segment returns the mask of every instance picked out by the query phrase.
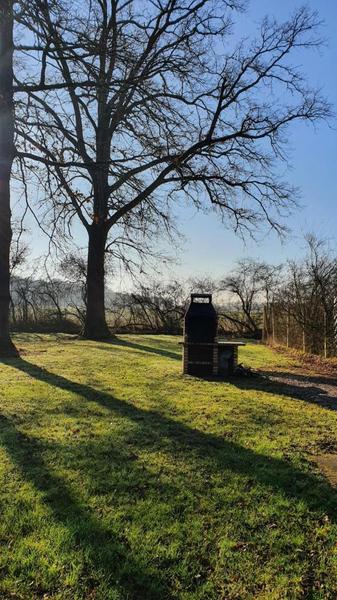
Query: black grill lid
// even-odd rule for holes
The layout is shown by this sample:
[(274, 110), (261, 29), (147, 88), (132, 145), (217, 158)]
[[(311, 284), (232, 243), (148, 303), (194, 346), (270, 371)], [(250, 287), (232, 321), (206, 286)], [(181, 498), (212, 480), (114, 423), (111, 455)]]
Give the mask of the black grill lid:
[(185, 334), (188, 342), (198, 343), (214, 343), (217, 333), (217, 314), (212, 303), (212, 294), (199, 294), (195, 293), (191, 295), (191, 301), (185, 316)]

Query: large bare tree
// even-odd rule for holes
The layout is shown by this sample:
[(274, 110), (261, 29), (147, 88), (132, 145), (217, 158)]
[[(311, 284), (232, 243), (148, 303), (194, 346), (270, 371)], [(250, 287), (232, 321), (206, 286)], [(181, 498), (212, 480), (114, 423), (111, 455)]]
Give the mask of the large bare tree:
[(0, 0), (0, 355), (14, 355), (16, 351), (10, 337), (9, 324), (10, 300), (10, 248), (12, 236), (11, 221), (10, 188), (10, 180), (14, 151), (14, 122), (13, 99), (13, 0)]
[(288, 208), (294, 197), (294, 190), (275, 174), (275, 160), (284, 158), (283, 145), (287, 138), (287, 127), (296, 120), (312, 121), (329, 116), (329, 108), (318, 92), (309, 88), (303, 75), (291, 64), (299, 49), (313, 48), (320, 43), (315, 31), (319, 25), (317, 15), (302, 7), (285, 23), (264, 19), (255, 41), (241, 41), (235, 48), (231, 36), (233, 10), (242, 8), (237, 0), (73, 0), (31, 0), (25, 9), (19, 9), (15, 17), (22, 33), (18, 56), (21, 62), (15, 80), (17, 153), (25, 168), (46, 190), (41, 199), (59, 225), (70, 226), (74, 217), (80, 220), (88, 235), (86, 336), (92, 338), (109, 336), (104, 307), (104, 257), (110, 231), (127, 235), (127, 243), (141, 240), (147, 231), (147, 225), (162, 219), (167, 223), (169, 207), (174, 200), (194, 203), (198, 207), (211, 207), (235, 227), (255, 227), (264, 219), (274, 228), (279, 228), (279, 213)]

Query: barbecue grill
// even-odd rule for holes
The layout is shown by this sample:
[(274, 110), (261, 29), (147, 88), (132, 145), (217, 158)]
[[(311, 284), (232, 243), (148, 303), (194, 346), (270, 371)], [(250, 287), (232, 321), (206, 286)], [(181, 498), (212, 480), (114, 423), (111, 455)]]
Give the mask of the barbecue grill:
[(197, 375), (212, 375), (217, 374), (218, 370), (217, 318), (217, 314), (212, 303), (212, 294), (191, 294), (191, 301), (185, 316), (184, 327), (184, 335), (183, 372), (188, 374)]
[(216, 311), (212, 303), (212, 294), (191, 294), (191, 302), (185, 315), (184, 328), (183, 355), (183, 373), (192, 375), (203, 376), (224, 376), (233, 374), (238, 362), (238, 346), (245, 344), (241, 342), (229, 341), (218, 341), (217, 334), (218, 320)]

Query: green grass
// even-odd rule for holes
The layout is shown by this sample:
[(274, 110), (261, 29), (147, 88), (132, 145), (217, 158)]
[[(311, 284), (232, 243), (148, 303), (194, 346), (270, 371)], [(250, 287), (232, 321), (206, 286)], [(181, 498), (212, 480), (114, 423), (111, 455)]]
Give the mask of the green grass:
[[(285, 389), (258, 379), (234, 379), (230, 382), (206, 381), (181, 375), (180, 348), (176, 337), (122, 336), (114, 343), (91, 342), (63, 337), (29, 335), (16, 337), (23, 356), (0, 364), (0, 599), (138, 600), (178, 598), (182, 600), (307, 599), (333, 599), (337, 598), (336, 493), (309, 461), (312, 453), (337, 446), (337, 413), (290, 397)], [(240, 350), (242, 362), (255, 368), (273, 367), (278, 372), (291, 368), (291, 360), (255, 343)]]

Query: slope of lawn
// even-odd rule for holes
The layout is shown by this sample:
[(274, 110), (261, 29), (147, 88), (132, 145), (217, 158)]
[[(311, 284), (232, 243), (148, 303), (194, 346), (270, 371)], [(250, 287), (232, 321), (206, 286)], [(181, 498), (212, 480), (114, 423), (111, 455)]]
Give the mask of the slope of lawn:
[[(0, 364), (0, 599), (138, 600), (179, 598), (216, 600), (333, 599), (337, 598), (337, 494), (309, 460), (314, 453), (337, 448), (337, 416), (334, 411), (295, 399), (260, 378), (234, 379), (230, 382), (206, 381), (181, 375), (181, 357), (177, 337), (121, 336), (113, 343), (91, 342), (63, 337), (27, 335), (17, 337), (17, 344), (23, 351), (21, 357)], [(285, 372), (293, 360), (255, 343), (241, 350), (242, 362), (255, 368), (272, 368)]]

